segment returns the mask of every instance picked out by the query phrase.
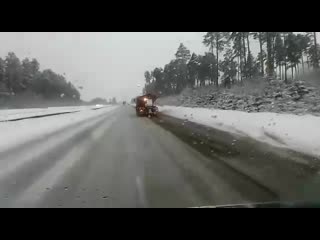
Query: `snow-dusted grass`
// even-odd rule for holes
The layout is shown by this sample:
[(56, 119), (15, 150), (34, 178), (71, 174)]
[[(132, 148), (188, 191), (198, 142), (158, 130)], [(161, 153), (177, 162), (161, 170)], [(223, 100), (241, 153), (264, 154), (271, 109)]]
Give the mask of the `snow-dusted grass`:
[[(67, 127), (70, 127), (79, 123), (85, 120), (98, 117), (104, 114), (117, 108), (117, 106), (105, 106), (101, 109), (97, 110), (93, 110), (92, 107), (84, 106), (86, 107), (65, 108), (65, 111), (76, 110), (81, 110), (78, 112), (68, 114), (53, 116), (42, 118), (30, 119), (12, 122), (0, 122), (0, 152), (4, 151), (18, 145), (40, 137), (46, 134), (53, 133)], [(15, 112), (19, 117), (29, 115), (39, 114), (38, 110), (34, 111), (30, 109), (26, 110), (5, 110)], [(51, 108), (46, 111), (44, 110), (40, 113), (47, 112), (45, 113), (62, 112), (62, 108)]]
[(44, 115), (48, 114), (52, 114), (68, 112), (73, 112), (87, 110), (101, 108), (106, 107), (103, 105), (97, 105), (95, 106), (86, 106), (66, 107), (58, 107), (42, 108), (22, 109), (20, 109), (0, 110), (0, 121), (6, 121), (21, 118), (31, 117)]
[(203, 108), (194, 108), (167, 106), (163, 106), (158, 109), (163, 113), (181, 119), (187, 119), (190, 121), (237, 134), (251, 137), (259, 141), (265, 142), (277, 146), (284, 147), (311, 155), (320, 156), (320, 117), (308, 115), (300, 116), (288, 114), (266, 113), (248, 113), (239, 111), (207, 109)]

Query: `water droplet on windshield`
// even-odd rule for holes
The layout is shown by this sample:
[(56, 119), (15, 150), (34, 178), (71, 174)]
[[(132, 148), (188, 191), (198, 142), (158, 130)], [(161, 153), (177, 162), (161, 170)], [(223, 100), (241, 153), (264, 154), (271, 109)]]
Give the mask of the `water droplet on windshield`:
[(202, 145), (205, 143), (201, 142), (199, 143)]
[(193, 144), (196, 145), (198, 143), (195, 141), (193, 141)]
[(51, 189), (48, 187), (45, 189), (48, 191)]
[(68, 187), (63, 187), (65, 188), (63, 189), (67, 191), (68, 189)]
[(107, 199), (109, 197), (107, 196), (103, 196), (103, 199)]

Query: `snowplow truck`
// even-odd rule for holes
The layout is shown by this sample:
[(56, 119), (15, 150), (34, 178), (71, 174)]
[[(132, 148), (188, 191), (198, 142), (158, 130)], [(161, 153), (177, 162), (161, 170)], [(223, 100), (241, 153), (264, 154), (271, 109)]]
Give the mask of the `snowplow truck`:
[(149, 94), (145, 94), (147, 95), (139, 96), (136, 99), (136, 112), (137, 116), (146, 116), (150, 117), (152, 116), (156, 116), (158, 109), (156, 105), (155, 107), (155, 102), (157, 98), (155, 95)]

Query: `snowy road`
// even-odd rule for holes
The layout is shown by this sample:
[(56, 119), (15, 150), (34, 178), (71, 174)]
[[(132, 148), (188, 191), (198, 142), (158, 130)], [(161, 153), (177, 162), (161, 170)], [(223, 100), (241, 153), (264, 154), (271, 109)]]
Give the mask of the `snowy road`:
[[(280, 159), (280, 164), (274, 163), (274, 159), (262, 158), (257, 145), (257, 152), (251, 154), (260, 158), (258, 164), (252, 164), (242, 155), (236, 156), (232, 154), (221, 161), (219, 153), (207, 154), (201, 147), (208, 147), (209, 143), (179, 135), (181, 123), (169, 118), (150, 119), (136, 117), (134, 110), (129, 106), (93, 111), (92, 115), (77, 122), (73, 118), (68, 125), (52, 131), (47, 131), (45, 136), (36, 135), (33, 139), (10, 148), (4, 145), (0, 153), (0, 207), (187, 207), (269, 201), (295, 196), (296, 192), (292, 190), (309, 182), (317, 171), (318, 166), (311, 167), (293, 162), (287, 163)], [(219, 132), (207, 132), (203, 135), (211, 134), (216, 142), (210, 148), (217, 153), (222, 147), (217, 137), (232, 141), (232, 136)], [(239, 146), (246, 152), (256, 143), (248, 143), (238, 138)], [(54, 116), (40, 121), (58, 121), (66, 116)], [(28, 120), (31, 125), (40, 120)], [(276, 166), (279, 172), (273, 170), (271, 165)], [(199, 137), (203, 129), (197, 128)], [(238, 164), (240, 159), (245, 159), (243, 164)], [(197, 133), (188, 130), (190, 135)], [(231, 162), (226, 163), (226, 158)], [(287, 187), (292, 183), (293, 187)]]

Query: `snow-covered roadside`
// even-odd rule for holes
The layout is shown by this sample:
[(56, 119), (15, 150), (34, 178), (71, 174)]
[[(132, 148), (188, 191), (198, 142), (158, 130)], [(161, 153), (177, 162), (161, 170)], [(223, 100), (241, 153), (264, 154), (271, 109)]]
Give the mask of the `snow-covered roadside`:
[(27, 142), (31, 140), (36, 139), (46, 134), (52, 133), (69, 126), (75, 125), (87, 119), (98, 117), (117, 108), (117, 106), (106, 106), (98, 111), (95, 111), (90, 108), (84, 109), (81, 111), (75, 113), (35, 119), (29, 119), (21, 121), (9, 122), (0, 122), (0, 152), (2, 152), (20, 144)]
[(178, 118), (183, 119), (226, 131), (245, 136), (249, 136), (259, 141), (265, 142), (277, 146), (284, 147), (311, 155), (320, 156), (320, 117), (308, 115), (300, 116), (288, 114), (266, 113), (248, 113), (239, 111), (225, 110), (220, 110), (201, 108), (194, 108), (167, 106), (163, 106), (158, 109), (163, 113)]
[(84, 110), (97, 109), (105, 107), (107, 107), (103, 105), (98, 105), (94, 106), (86, 106), (66, 107), (57, 107), (43, 108), (23, 109), (0, 110), (0, 121), (5, 121), (12, 120), (20, 118), (24, 118), (38, 116), (49, 114), (63, 113), (70, 112), (82, 111)]

